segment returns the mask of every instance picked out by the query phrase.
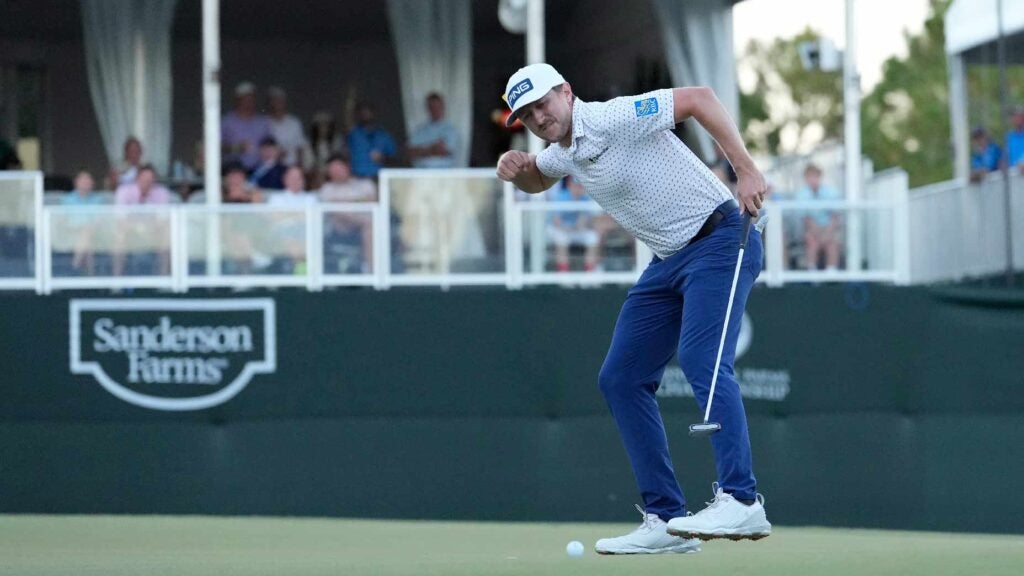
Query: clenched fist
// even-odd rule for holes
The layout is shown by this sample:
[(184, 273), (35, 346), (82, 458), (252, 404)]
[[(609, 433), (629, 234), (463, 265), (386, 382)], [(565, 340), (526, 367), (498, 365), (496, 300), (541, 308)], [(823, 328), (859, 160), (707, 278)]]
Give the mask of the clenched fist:
[(535, 161), (534, 156), (526, 152), (516, 150), (512, 150), (503, 154), (500, 158), (497, 165), (497, 175), (501, 180), (512, 182), (518, 177), (529, 173), (534, 165)]

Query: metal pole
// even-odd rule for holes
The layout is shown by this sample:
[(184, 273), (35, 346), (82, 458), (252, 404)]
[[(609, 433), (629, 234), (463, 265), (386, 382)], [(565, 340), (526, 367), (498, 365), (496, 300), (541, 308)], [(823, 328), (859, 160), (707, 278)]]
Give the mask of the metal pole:
[[(844, 93), (844, 139), (846, 200), (851, 203), (858, 203), (861, 199), (862, 178), (861, 173), (860, 80), (857, 68), (856, 51), (856, 36), (855, 0), (845, 0), (846, 47), (844, 53), (843, 77)], [(862, 265), (861, 248), (861, 215), (859, 210), (855, 209), (847, 211), (846, 255), (847, 261), (847, 269), (851, 271), (860, 270)]]
[[(1013, 233), (1011, 197), (1011, 184), (1010, 180), (1008, 162), (1002, 162), (1002, 174), (1004, 198), (1005, 238), (1006, 262), (1005, 278), (1008, 286), (1013, 286), (1015, 282), (1014, 274)], [(1003, 121), (1009, 117), (1010, 111), (1008, 100), (1006, 65), (1006, 51), (1003, 16), (1003, 0), (997, 0), (997, 15), (998, 31), (997, 54), (999, 77), (999, 89), (1000, 107)], [(1004, 130), (1004, 150), (1009, 151), (1008, 132)]]
[[(527, 64), (545, 62), (545, 0), (528, 0), (527, 9), (526, 56)], [(544, 212), (531, 212), (528, 217), (530, 221), (529, 227), (530, 233), (530, 267), (532, 272), (537, 273), (543, 272), (546, 253), (546, 242), (544, 226)], [(544, 141), (528, 132), (528, 152), (538, 154), (544, 147)], [(545, 201), (544, 194), (536, 194), (531, 197), (531, 201)]]
[(220, 38), (219, 15), (220, 0), (203, 0), (203, 90), (204, 112), (204, 184), (206, 199), (206, 206), (211, 209), (206, 214), (207, 230), (207, 275), (216, 275), (220, 274), (219, 214), (218, 209), (221, 203), (221, 190), (220, 179), (221, 157), (220, 102), (221, 97), (220, 82), (220, 53), (219, 42)]

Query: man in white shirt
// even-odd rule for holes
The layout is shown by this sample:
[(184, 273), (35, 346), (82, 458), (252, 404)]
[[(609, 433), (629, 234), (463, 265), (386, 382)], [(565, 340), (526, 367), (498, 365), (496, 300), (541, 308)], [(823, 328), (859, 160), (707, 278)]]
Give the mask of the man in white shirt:
[[(703, 87), (667, 89), (603, 102), (584, 102), (576, 98), (566, 80), (549, 64), (534, 64), (521, 69), (510, 77), (504, 97), (512, 113), (508, 122), (520, 119), (530, 131), (550, 144), (538, 155), (509, 150), (498, 160), (497, 175), (529, 193), (542, 193), (567, 174), (573, 176), (613, 219), (649, 246), (656, 256), (625, 299), (598, 382), (617, 424), (643, 499), (643, 524), (629, 535), (597, 541), (595, 551), (606, 554), (683, 553), (699, 551), (699, 538), (759, 539), (771, 533), (761, 497), (756, 491), (745, 411), (733, 370), (736, 343), (747, 297), (761, 268), (763, 248), (759, 232), (752, 230), (740, 273), (722, 355), (711, 417), (722, 429), (711, 438), (718, 472), (714, 503), (695, 515), (687, 516), (686, 502), (676, 479), (655, 394), (666, 365), (675, 354), (702, 410), (706, 406), (735, 268), (743, 222), (740, 207), (755, 217), (766, 192), (765, 181), (745, 149), (735, 124), (712, 91)], [(737, 202), (732, 193), (672, 132), (676, 124), (693, 117), (717, 140), (738, 174)]]
[(285, 165), (306, 167), (311, 158), (310, 146), (304, 133), (302, 125), (296, 116), (288, 113), (287, 94), (281, 87), (273, 86), (267, 90), (270, 127), (271, 134), (277, 142), (283, 153), (282, 161)]

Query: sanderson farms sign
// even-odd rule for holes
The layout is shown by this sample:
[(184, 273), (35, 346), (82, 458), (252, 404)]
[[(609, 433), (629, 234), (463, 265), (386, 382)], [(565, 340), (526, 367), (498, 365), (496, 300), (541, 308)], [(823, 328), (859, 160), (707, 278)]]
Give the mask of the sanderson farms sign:
[(70, 301), (69, 309), (70, 368), (72, 373), (92, 375), (103, 388), (124, 401), (150, 409), (174, 411), (204, 409), (224, 403), (243, 390), (255, 374), (276, 371), (276, 341), (275, 308), (273, 299), (86, 299)]

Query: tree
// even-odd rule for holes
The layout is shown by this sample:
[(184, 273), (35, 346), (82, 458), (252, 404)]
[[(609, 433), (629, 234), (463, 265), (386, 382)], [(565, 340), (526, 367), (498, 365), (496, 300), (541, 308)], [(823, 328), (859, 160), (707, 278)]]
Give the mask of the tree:
[(915, 36), (905, 34), (908, 55), (903, 58), (892, 57), (884, 63), (882, 79), (862, 101), (862, 137), (864, 154), (874, 162), (876, 170), (898, 166), (906, 170), (912, 187), (952, 178), (953, 163), (950, 134), (948, 81), (944, 34), (944, 15), (952, 0), (930, 0), (930, 12), (921, 33)]
[(752, 79), (752, 88), (740, 92), (740, 110), (744, 125), (744, 136), (751, 150), (768, 154), (785, 154), (807, 150), (827, 138), (834, 138), (840, 135), (843, 120), (842, 73), (805, 69), (801, 60), (799, 50), (800, 44), (820, 39), (820, 34), (809, 28), (795, 37), (775, 40), (769, 44), (756, 41), (749, 42), (740, 60), (740, 69)]

